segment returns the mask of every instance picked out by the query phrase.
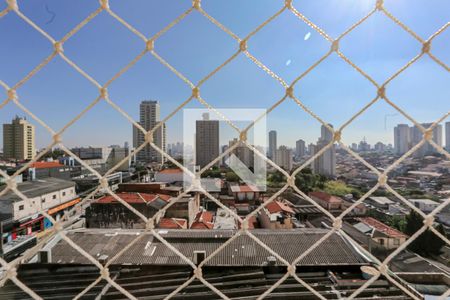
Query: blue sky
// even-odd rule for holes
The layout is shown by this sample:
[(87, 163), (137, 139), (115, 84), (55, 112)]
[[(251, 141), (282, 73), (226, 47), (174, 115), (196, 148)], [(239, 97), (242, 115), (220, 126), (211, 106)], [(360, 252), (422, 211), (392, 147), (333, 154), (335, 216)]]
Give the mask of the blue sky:
[[(296, 85), (295, 94), (320, 117), (338, 127), (377, 95), (375, 87), (336, 55), (332, 55)], [(160, 55), (193, 82), (197, 82), (234, 53), (238, 46), (234, 40), (195, 11), (155, 42), (155, 49)], [(251, 38), (247, 45), (251, 53), (289, 83), (328, 51), (330, 44), (291, 13), (287, 11)], [(17, 91), (20, 101), (55, 130), (60, 128), (97, 97), (97, 89), (62, 60), (57, 57)], [(105, 12), (103, 12), (64, 44), (65, 54), (102, 85), (143, 50), (143, 42)], [(421, 51), (421, 44), (382, 14), (377, 13), (341, 41), (341, 51), (380, 84)], [(218, 108), (267, 108), (284, 96), (284, 88), (242, 54), (202, 86), (201, 93), (206, 101)], [(139, 101), (146, 99), (160, 100), (161, 118), (165, 117), (191, 94), (190, 88), (153, 57), (147, 55), (111, 85), (109, 91), (112, 100), (134, 118), (138, 118)], [(432, 122), (450, 110), (450, 74), (426, 55), (388, 85), (387, 94), (391, 100), (420, 122)], [(51, 53), (53, 45), (14, 14), (10, 13), (0, 19), (0, 79), (12, 86)], [(62, 137), (67, 146), (123, 144), (124, 140), (131, 142), (131, 124), (104, 102), (100, 102), (78, 122), (68, 129)], [(67, 32), (98, 7), (98, 2), (93, 0), (18, 0), (21, 11), (56, 39), (62, 38)], [(239, 36), (244, 37), (282, 6), (283, 0), (204, 0), (201, 7)], [(187, 0), (136, 0), (130, 1), (110, 0), (110, 8), (148, 37), (156, 33), (188, 8), (192, 3)], [(358, 0), (296, 0), (293, 5), (332, 36), (336, 37), (368, 12), (374, 6), (374, 1)], [(393, 14), (425, 39), (449, 20), (450, 2), (446, 0), (386, 0), (386, 6)], [(344, 142), (349, 143), (365, 138), (372, 144), (378, 141), (392, 142), (394, 125), (407, 121), (390, 106), (380, 100), (343, 132)], [(270, 113), (267, 119), (267, 130), (276, 129), (279, 133), (279, 144), (294, 146), (296, 140), (301, 138), (314, 143), (320, 132), (319, 123), (303, 111), (290, 99)], [(450, 28), (433, 41), (432, 52), (449, 66), (450, 63)], [(182, 140), (182, 111), (167, 123), (168, 142)], [(8, 122), (16, 114), (25, 115), (10, 102), (0, 112), (1, 123)], [(37, 147), (43, 147), (50, 142), (50, 135), (37, 124)], [(203, 108), (198, 102), (193, 101), (188, 108)], [(6, 99), (6, 92), (0, 89), (0, 99)]]

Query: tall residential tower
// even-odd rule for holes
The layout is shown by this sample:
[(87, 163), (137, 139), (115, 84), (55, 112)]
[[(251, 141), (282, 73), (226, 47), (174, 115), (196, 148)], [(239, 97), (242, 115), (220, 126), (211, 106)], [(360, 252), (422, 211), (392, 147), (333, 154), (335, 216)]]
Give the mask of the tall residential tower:
[(35, 147), (35, 129), (34, 125), (30, 124), (25, 118), (20, 118), (17, 116), (13, 119), (11, 124), (3, 124), (3, 153), (4, 159), (29, 160), (34, 157), (36, 152)]

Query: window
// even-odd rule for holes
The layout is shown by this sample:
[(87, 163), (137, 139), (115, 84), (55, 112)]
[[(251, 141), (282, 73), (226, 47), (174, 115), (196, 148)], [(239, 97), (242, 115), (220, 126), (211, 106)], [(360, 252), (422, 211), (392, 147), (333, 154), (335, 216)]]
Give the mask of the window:
[(52, 199), (56, 199), (56, 194), (52, 196)]
[(24, 205), (20, 205), (19, 207), (19, 211), (24, 210)]
[(399, 246), (400, 244), (400, 240), (398, 239), (394, 239), (394, 244), (395, 246)]
[(65, 196), (66, 194), (66, 192), (62, 192), (62, 196)]

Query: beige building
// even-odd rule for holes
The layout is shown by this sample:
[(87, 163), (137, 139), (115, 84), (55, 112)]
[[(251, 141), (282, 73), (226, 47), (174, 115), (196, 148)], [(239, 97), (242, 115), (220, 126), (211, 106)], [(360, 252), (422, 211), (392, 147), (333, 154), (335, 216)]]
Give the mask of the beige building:
[(281, 146), (276, 150), (275, 157), (275, 163), (282, 168), (288, 171), (292, 169), (293, 160), (292, 159), (292, 150), (287, 148), (286, 146)]
[(17, 117), (12, 120), (12, 124), (3, 124), (3, 153), (4, 159), (29, 160), (34, 157), (36, 152), (35, 147), (35, 129), (34, 125), (30, 124), (26, 119)]

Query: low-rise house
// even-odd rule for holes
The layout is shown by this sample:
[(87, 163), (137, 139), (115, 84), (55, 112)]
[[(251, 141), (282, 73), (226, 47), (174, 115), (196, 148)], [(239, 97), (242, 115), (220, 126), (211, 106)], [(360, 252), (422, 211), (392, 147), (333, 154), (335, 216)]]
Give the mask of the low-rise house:
[[(86, 227), (91, 228), (145, 228), (145, 222), (137, 215), (120, 202), (120, 201), (111, 195), (107, 195), (92, 203), (86, 210)], [(118, 193), (117, 196), (135, 209), (140, 213), (147, 218), (153, 217), (158, 211), (167, 205), (171, 197), (166, 195), (141, 193)]]
[(342, 204), (343, 200), (339, 197), (323, 192), (317, 191), (315, 192), (310, 192), (309, 195), (313, 200), (323, 207), (329, 211), (338, 211), (342, 209)]
[(261, 226), (262, 228), (271, 229), (290, 229), (294, 228), (293, 220), (295, 213), (293, 209), (287, 204), (277, 200), (275, 200), (268, 204), (260, 211), (259, 215)]
[(366, 217), (364, 218), (359, 218), (360, 223), (355, 224), (354, 227), (358, 229), (361, 232), (369, 236), (376, 242), (380, 245), (389, 250), (398, 248), (402, 244), (407, 240), (407, 236), (401, 232), (385, 224), (378, 220), (371, 217)]
[(364, 202), (378, 209), (390, 210), (389, 209), (390, 205), (393, 205), (395, 202), (386, 197), (378, 196), (374, 196), (370, 197)]
[(9, 191), (4, 195), (0, 196), (0, 219), (3, 223), (2, 232), (8, 235), (7, 240), (14, 240), (18, 235), (28, 235), (43, 230), (52, 226), (51, 222), (38, 213), (44, 211), (46, 212), (57, 220), (61, 218), (65, 211), (71, 208), (81, 200), (76, 194), (74, 182), (55, 178), (49, 177), (35, 181), (28, 181), (17, 184), (17, 188), (27, 199), (23, 199), (13, 192)]
[(409, 199), (410, 203), (411, 202), (418, 208), (422, 211), (426, 213), (432, 212), (434, 209), (438, 207), (440, 203), (429, 199)]
[(234, 198), (235, 203), (240, 203), (244, 202), (251, 203), (251, 204), (258, 203), (261, 201), (262, 191), (259, 187), (252, 185), (240, 185), (234, 184), (236, 185), (230, 185), (229, 187), (229, 191), (230, 193)]

